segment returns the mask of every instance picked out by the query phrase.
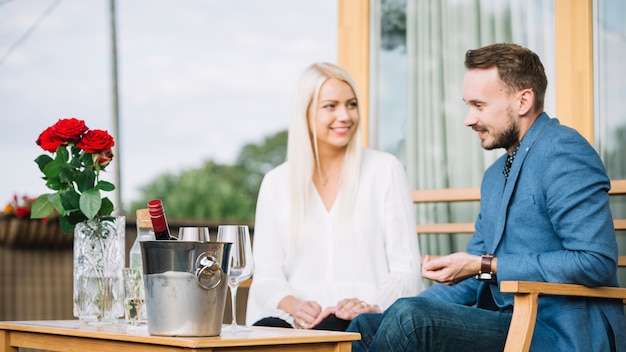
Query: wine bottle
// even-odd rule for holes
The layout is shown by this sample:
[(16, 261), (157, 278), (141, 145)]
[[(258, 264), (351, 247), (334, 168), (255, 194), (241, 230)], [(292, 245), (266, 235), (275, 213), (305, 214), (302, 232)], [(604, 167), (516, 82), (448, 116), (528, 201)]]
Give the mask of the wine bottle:
[(172, 240), (177, 238), (171, 236), (167, 221), (164, 213), (163, 206), (161, 201), (157, 199), (148, 202), (148, 207), (151, 219), (156, 240)]

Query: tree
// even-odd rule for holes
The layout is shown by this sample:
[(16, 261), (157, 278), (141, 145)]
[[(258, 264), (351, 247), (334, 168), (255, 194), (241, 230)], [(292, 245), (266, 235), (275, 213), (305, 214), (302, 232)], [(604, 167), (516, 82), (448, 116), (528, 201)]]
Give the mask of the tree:
[(282, 131), (267, 137), (259, 144), (248, 144), (243, 147), (236, 160), (235, 167), (244, 171), (246, 175), (241, 186), (246, 188), (256, 201), (260, 184), (264, 175), (273, 168), (284, 162), (286, 158), (287, 140), (287, 131)]
[(133, 202), (131, 206), (131, 214), (140, 208), (145, 208), (148, 201), (152, 199), (161, 199), (166, 207), (167, 217), (185, 219), (205, 219), (220, 220), (253, 221), (259, 186), (265, 173), (285, 160), (286, 153), (287, 131), (281, 131), (264, 139), (260, 144), (248, 144), (243, 147), (238, 156), (234, 165), (222, 165), (210, 160), (204, 163), (200, 168), (184, 170), (179, 175), (167, 174), (161, 175), (140, 189), (143, 195), (141, 200)]
[(397, 48), (405, 52), (406, 48), (406, 0), (383, 0), (381, 3), (381, 22), (380, 26), (381, 36), (381, 48), (384, 50), (391, 51)]

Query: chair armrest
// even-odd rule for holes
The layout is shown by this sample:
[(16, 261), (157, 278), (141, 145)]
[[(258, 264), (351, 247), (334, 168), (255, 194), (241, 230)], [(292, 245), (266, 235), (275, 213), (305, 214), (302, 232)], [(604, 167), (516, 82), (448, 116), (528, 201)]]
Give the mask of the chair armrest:
[(500, 288), (501, 292), (511, 293), (532, 294), (532, 293), (558, 295), (593, 297), (607, 298), (626, 299), (626, 288), (610, 287), (588, 287), (583, 285), (573, 284), (564, 284), (541, 282), (515, 281), (502, 281)]
[(606, 287), (590, 287), (574, 284), (563, 284), (540, 282), (512, 281), (501, 281), (500, 286), (501, 292), (510, 293), (514, 293), (514, 307), (513, 314), (507, 337), (504, 352), (523, 351), (529, 351), (531, 341), (535, 326), (538, 304), (538, 296), (543, 294), (577, 296), (621, 299), (626, 302), (626, 288)]

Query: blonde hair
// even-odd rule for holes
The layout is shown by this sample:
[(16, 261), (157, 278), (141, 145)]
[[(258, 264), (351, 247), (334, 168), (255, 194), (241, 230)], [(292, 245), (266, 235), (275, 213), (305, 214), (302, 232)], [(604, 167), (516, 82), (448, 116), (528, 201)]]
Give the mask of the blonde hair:
[[(322, 85), (329, 79), (333, 78), (346, 82), (351, 88), (358, 100), (358, 93), (355, 81), (347, 71), (336, 65), (329, 63), (313, 63), (301, 75), (296, 90), (294, 112), (288, 134), (287, 159), (289, 163), (292, 213), (291, 220), (291, 229), (296, 239), (301, 238), (305, 224), (304, 222), (308, 210), (307, 206), (313, 190), (312, 181), (315, 166), (319, 166), (319, 154), (317, 148), (317, 135), (315, 129), (310, 132), (307, 116), (309, 108), (312, 104), (312, 124), (315, 125), (317, 106), (317, 99)], [(340, 234), (345, 233), (346, 227), (352, 219), (351, 213), (355, 203), (358, 187), (358, 181), (361, 163), (362, 147), (360, 123), (357, 123), (355, 134), (348, 144), (344, 158), (341, 182), (337, 199), (339, 206), (340, 222), (337, 226)]]

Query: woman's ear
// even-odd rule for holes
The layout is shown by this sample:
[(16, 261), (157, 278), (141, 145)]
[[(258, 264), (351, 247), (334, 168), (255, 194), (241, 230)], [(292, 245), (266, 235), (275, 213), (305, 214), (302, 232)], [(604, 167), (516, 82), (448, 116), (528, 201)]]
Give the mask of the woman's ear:
[(533, 90), (529, 88), (521, 91), (520, 90), (519, 103), (519, 109), (518, 114), (521, 116), (528, 114), (533, 109), (534, 101), (535, 98)]

